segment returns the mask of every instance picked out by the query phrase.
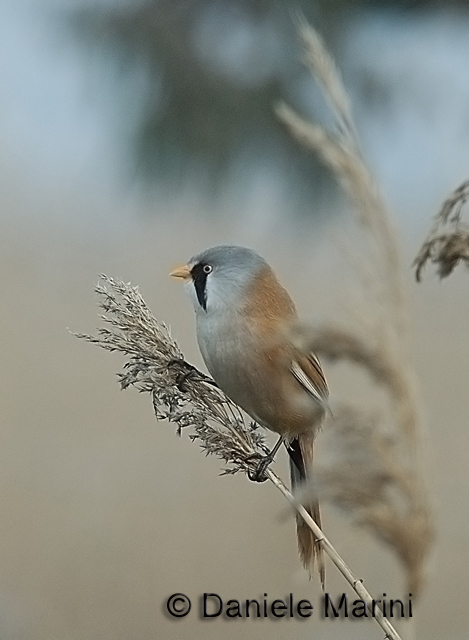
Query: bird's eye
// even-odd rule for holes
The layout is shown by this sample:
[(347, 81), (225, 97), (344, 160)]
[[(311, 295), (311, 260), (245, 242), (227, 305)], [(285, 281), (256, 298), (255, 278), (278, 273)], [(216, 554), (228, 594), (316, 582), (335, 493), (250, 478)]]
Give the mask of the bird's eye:
[(213, 268), (211, 265), (207, 264), (203, 266), (203, 272), (208, 275), (209, 274), (212, 272)]

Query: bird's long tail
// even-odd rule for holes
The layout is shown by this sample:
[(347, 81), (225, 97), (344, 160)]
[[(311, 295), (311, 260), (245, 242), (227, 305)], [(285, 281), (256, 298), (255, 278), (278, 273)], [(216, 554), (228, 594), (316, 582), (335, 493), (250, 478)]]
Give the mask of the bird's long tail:
[[(299, 555), (304, 566), (311, 574), (316, 564), (322, 588), (325, 591), (325, 570), (323, 549), (311, 530), (298, 513), (296, 520)], [(292, 488), (293, 491), (310, 478), (312, 473), (313, 455), (313, 438), (306, 436), (300, 435), (289, 443), (288, 450), (290, 457), (290, 468)], [(313, 499), (304, 506), (318, 526), (321, 527), (321, 519), (318, 499)]]

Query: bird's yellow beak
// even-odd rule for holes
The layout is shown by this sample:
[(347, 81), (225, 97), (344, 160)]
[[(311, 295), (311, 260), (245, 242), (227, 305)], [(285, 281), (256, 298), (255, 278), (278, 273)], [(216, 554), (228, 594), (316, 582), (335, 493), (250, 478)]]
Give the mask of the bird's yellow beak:
[(171, 271), (169, 275), (172, 277), (178, 278), (180, 279), (187, 280), (191, 278), (191, 272), (189, 266), (185, 265), (186, 266), (182, 266), (178, 267)]

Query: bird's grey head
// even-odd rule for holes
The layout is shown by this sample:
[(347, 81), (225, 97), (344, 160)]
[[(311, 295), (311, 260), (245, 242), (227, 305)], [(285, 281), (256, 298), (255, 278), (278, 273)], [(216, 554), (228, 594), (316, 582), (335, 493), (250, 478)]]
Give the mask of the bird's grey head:
[(263, 267), (267, 267), (265, 260), (254, 251), (240, 246), (230, 245), (224, 245), (210, 248), (191, 258), (187, 266), (190, 271), (190, 276), (187, 286), (197, 313), (209, 314), (221, 310), (226, 310), (228, 305), (234, 309), (236, 300), (240, 298), (252, 279)]

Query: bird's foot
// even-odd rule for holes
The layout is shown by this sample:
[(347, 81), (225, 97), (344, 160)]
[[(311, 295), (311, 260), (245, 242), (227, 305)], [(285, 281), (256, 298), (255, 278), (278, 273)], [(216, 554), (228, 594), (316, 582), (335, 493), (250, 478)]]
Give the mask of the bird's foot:
[(186, 388), (185, 383), (192, 378), (205, 382), (213, 386), (217, 386), (214, 380), (202, 373), (195, 367), (182, 359), (173, 359), (168, 362), (168, 368), (171, 368), (176, 371), (174, 383), (180, 391), (185, 392)]
[(247, 474), (249, 479), (252, 481), (262, 483), (260, 482), (265, 482), (268, 478), (266, 471), (273, 460), (273, 456), (269, 454), (262, 456), (259, 454), (253, 454), (250, 458), (252, 459), (257, 458), (258, 460), (257, 464), (248, 470)]

